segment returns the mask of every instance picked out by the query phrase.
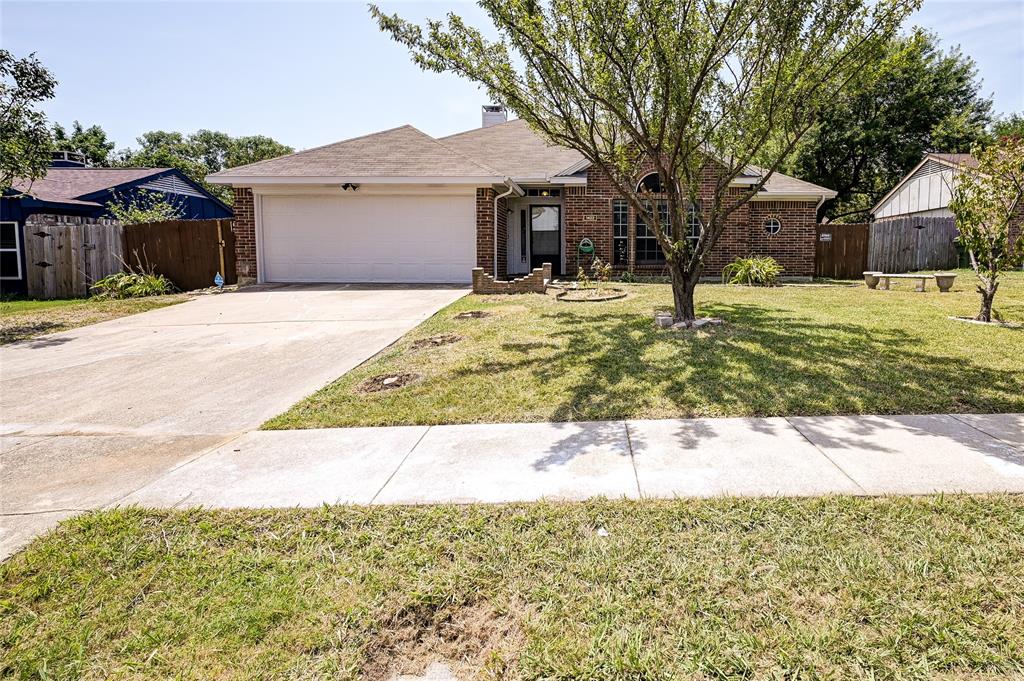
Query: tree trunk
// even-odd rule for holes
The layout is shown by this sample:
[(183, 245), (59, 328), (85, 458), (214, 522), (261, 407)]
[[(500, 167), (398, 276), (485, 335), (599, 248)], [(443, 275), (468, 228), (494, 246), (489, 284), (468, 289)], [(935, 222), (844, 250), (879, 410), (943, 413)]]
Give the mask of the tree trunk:
[(671, 277), (674, 307), (674, 322), (691, 322), (696, 319), (694, 301), (694, 291), (700, 273), (687, 274), (683, 266), (671, 261), (668, 264)]
[(982, 299), (980, 311), (976, 317), (976, 321), (988, 322), (992, 322), (992, 313), (993, 301), (998, 285), (994, 279), (990, 279), (986, 281), (984, 286), (980, 285), (976, 288), (980, 294)]

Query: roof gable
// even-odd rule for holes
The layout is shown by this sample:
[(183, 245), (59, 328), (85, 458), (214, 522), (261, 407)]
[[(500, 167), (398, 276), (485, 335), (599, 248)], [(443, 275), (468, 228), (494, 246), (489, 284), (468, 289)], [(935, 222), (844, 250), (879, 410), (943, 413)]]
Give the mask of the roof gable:
[(209, 180), (240, 177), (438, 177), (488, 177), (500, 175), (497, 171), (464, 155), (409, 125), (400, 127), (218, 172), (209, 176)]

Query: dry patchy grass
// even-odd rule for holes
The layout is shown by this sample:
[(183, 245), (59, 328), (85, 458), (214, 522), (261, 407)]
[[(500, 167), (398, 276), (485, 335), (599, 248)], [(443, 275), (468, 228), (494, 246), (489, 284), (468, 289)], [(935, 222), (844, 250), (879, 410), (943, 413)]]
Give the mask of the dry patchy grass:
[(641, 501), (454, 507), (326, 507), (305, 510), (149, 511), (134, 508), (90, 513), (66, 523), (0, 566), (0, 675), (13, 678), (386, 678), (397, 672), (420, 672), (432, 661), (447, 660), (467, 678), (552, 679), (1007, 679), (1024, 670), (1024, 496), (859, 499), (855, 498)]
[[(909, 285), (893, 291), (870, 291), (863, 285), (791, 286), (769, 289), (708, 285), (698, 288), (698, 313), (723, 318), (727, 325), (698, 333), (654, 329), (653, 311), (672, 307), (668, 285), (624, 285), (630, 295), (623, 300), (591, 304), (561, 303), (546, 295), (467, 296), (420, 325), (397, 344), (269, 422), (268, 428), (291, 428), (483, 422), (561, 421), (637, 418), (1024, 411), (1024, 329), (979, 326), (948, 319), (950, 315), (973, 315), (979, 302), (968, 274), (963, 272), (953, 293), (915, 293)], [(1024, 272), (1005, 274), (996, 304), (1006, 319), (1024, 321)], [(357, 387), (369, 377), (409, 373), (423, 378), (403, 389), (365, 395)], [(453, 345), (413, 350), (425, 338), (454, 333), (465, 338)], [(488, 313), (482, 318), (462, 318), (474, 310)]]

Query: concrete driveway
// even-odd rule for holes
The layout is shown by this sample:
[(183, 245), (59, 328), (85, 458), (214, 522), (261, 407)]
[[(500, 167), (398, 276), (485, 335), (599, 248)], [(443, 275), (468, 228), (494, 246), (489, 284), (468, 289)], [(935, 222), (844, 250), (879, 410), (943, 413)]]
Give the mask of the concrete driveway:
[(425, 319), (469, 291), (452, 287), (333, 285), (274, 285), (253, 287), (227, 294), (203, 296), (182, 304), (0, 348), (0, 556), (7, 555), (38, 532), (77, 512), (117, 502), (166, 472), (260, 424), (377, 353)]

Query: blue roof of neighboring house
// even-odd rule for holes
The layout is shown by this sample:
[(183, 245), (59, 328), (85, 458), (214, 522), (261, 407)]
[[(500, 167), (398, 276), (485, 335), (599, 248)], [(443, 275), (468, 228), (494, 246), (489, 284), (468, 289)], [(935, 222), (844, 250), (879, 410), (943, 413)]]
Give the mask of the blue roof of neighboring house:
[(32, 182), (16, 179), (11, 190), (24, 195), (21, 200), (25, 206), (41, 210), (52, 208), (98, 216), (106, 212), (106, 205), (117, 193), (129, 193), (145, 190), (164, 193), (177, 197), (184, 204), (185, 218), (220, 218), (233, 216), (231, 208), (175, 168), (102, 168), (69, 166), (49, 168), (45, 177)]

